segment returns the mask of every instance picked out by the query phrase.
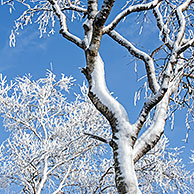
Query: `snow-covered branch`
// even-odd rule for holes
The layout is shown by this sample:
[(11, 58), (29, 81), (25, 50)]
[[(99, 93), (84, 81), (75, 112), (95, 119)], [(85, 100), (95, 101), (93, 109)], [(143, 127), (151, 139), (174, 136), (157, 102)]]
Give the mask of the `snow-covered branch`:
[[(169, 141), (167, 137), (163, 135), (157, 145), (139, 160), (136, 164), (136, 171), (137, 175), (140, 180), (139, 184), (142, 189), (145, 193), (173, 193), (178, 191), (181, 193), (192, 193), (194, 188), (187, 183), (192, 182), (192, 173), (186, 170), (182, 160), (181, 155), (184, 151), (184, 147), (180, 147), (170, 148), (169, 145)], [(163, 182), (158, 183), (158, 180), (166, 180)], [(160, 185), (156, 185), (159, 183)], [(149, 185), (147, 188), (147, 184)]]
[[(181, 12), (184, 10), (190, 5), (191, 1), (186, 1), (176, 9), (176, 13), (179, 25), (177, 34), (176, 35), (174, 41), (171, 41), (168, 37), (167, 29), (166, 25), (163, 24), (162, 17), (157, 6), (154, 10), (154, 14), (157, 19), (157, 22), (159, 27), (162, 32), (163, 30), (164, 39), (165, 43), (170, 49), (173, 48), (171, 54), (170, 58), (168, 62), (165, 70), (160, 79), (162, 80), (161, 83), (161, 87), (168, 88), (168, 92), (167, 93), (164, 98), (156, 107), (153, 120), (151, 125), (136, 142), (134, 150), (135, 154), (134, 159), (135, 162), (141, 157), (148, 151), (153, 148), (160, 138), (160, 137), (164, 130), (164, 126), (167, 115), (169, 99), (170, 95), (175, 91), (178, 85), (179, 84), (184, 71), (184, 63), (183, 59), (182, 61), (178, 59), (180, 54), (180, 49), (179, 49), (183, 38), (185, 34), (185, 25), (186, 25), (183, 13)], [(176, 79), (173, 81), (174, 78), (171, 78), (171, 84), (170, 82), (170, 78), (173, 74), (173, 70), (174, 71)], [(145, 113), (144, 108), (144, 106), (142, 112), (140, 115), (141, 116), (141, 114)], [(145, 117), (140, 117), (141, 118), (145, 121)], [(164, 104), (164, 106), (160, 108), (161, 104)], [(161, 113), (159, 114), (157, 113), (157, 109)], [(172, 89), (169, 89), (169, 85), (171, 87), (172, 85)], [(157, 108), (160, 107), (159, 109)], [(163, 115), (162, 117), (160, 116)]]
[(62, 7), (61, 9), (62, 11), (66, 10), (70, 10), (82, 13), (86, 14), (87, 13), (87, 9), (84, 8), (76, 5), (70, 4), (70, 5)]
[(149, 83), (150, 88), (155, 94), (159, 89), (160, 87), (156, 78), (155, 72), (155, 68), (154, 65), (153, 60), (149, 55), (142, 51), (136, 48), (126, 39), (118, 33), (116, 31), (112, 31), (108, 33), (110, 37), (111, 37), (117, 42), (121, 45), (125, 47), (131, 54), (139, 59), (143, 60), (144, 61), (147, 73), (147, 75)]
[(93, 64), (89, 64), (86, 68), (82, 70), (83, 72), (86, 76), (90, 85), (89, 96), (93, 102), (96, 106), (101, 112), (109, 121), (113, 126), (116, 125), (117, 119), (125, 120), (125, 122), (128, 121), (128, 117), (126, 112), (122, 105), (115, 99), (112, 96), (108, 90), (106, 84), (105, 79), (104, 64), (100, 56), (99, 54), (97, 57), (93, 58), (94, 66), (93, 68)]
[(56, 0), (49, 0), (49, 1), (51, 4), (55, 13), (57, 16), (60, 22), (60, 26), (61, 26), (60, 32), (64, 38), (65, 38), (70, 41), (74, 43), (81, 48), (83, 48), (82, 40), (76, 36), (70, 33), (67, 26), (66, 16), (63, 12), (61, 7), (58, 4)]
[(188, 48), (193, 47), (194, 47), (194, 38), (192, 38), (192, 39), (188, 41), (180, 47), (179, 48), (177, 51), (178, 56), (179, 55), (188, 49)]
[[(40, 37), (44, 34), (54, 34), (55, 21), (58, 20), (60, 24), (60, 32), (62, 36), (84, 50), (86, 61), (86, 67), (81, 70), (88, 81), (89, 89), (85, 85), (81, 87), (81, 94), (76, 94), (73, 102), (68, 102), (66, 93), (71, 88), (73, 80), (63, 75), (60, 81), (56, 81), (55, 77), (50, 71), (46, 78), (34, 82), (27, 76), (20, 78), (10, 85), (0, 76), (0, 113), (4, 119), (5, 127), (11, 133), (9, 139), (2, 144), (0, 152), (0, 179), (9, 180), (7, 184), (20, 183), (24, 191), (39, 193), (49, 191), (54, 194), (59, 192), (70, 193), (83, 193), (101, 192), (126, 194), (148, 192), (153, 192), (154, 185), (159, 184), (162, 192), (171, 191), (176, 188), (180, 191), (188, 191), (186, 184), (180, 184), (179, 171), (186, 181), (187, 177), (180, 167), (171, 174), (169, 169), (164, 168), (159, 172), (159, 167), (155, 164), (154, 155), (163, 164), (165, 159), (163, 151), (161, 161), (158, 155), (157, 146), (163, 134), (167, 117), (180, 107), (186, 106), (188, 110), (186, 117), (186, 123), (188, 130), (194, 114), (193, 109), (194, 105), (193, 52), (194, 41), (193, 34), (193, 0), (172, 1), (152, 0), (131, 0), (124, 2), (125, 6), (121, 9), (122, 3), (116, 9), (111, 9), (119, 4), (113, 0), (88, 0), (84, 1), (76, 0), (39, 0), (30, 2), (21, 0), (8, 0), (7, 3), (14, 7), (14, 1), (19, 2), (24, 7), (24, 11), (15, 22), (15, 26), (10, 36), (10, 42), (15, 46), (15, 35), (25, 26), (33, 22), (39, 24)], [(145, 89), (145, 97), (140, 99), (143, 106), (135, 124), (131, 124), (126, 111), (119, 101), (112, 96), (107, 87), (104, 63), (99, 53), (100, 45), (107, 40), (102, 38), (106, 33), (121, 46), (125, 47), (134, 58), (144, 63), (144, 68), (135, 68), (136, 73), (145, 74), (139, 80)], [(133, 28), (123, 30), (126, 35), (122, 35), (114, 30), (120, 22), (124, 22), (122, 27), (126, 24), (124, 18), (131, 15), (134, 21), (134, 13), (138, 13), (138, 20), (142, 18), (141, 12), (144, 18), (143, 22), (148, 21), (146, 17), (153, 13), (147, 10), (152, 10), (157, 23), (158, 28), (154, 28), (152, 24), (143, 23), (153, 29), (155, 35), (158, 29), (159, 39), (155, 38), (155, 42), (147, 47), (145, 39), (141, 43), (145, 50), (154, 50), (151, 54), (136, 47), (126, 38), (135, 32)], [(77, 34), (84, 32), (83, 39), (71, 34), (68, 28), (73, 26), (68, 23), (73, 22), (75, 18), (79, 19)], [(140, 177), (145, 171), (154, 182), (149, 188), (147, 179)], [(156, 178), (149, 174), (147, 169), (160, 173)], [(115, 171), (109, 174), (110, 166), (113, 166)], [(164, 179), (169, 181), (168, 186), (164, 187)], [(143, 96), (140, 88), (137, 97)], [(107, 148), (110, 144), (112, 152)], [(141, 166), (136, 164), (142, 160)], [(169, 159), (173, 165), (177, 164)], [(186, 189), (179, 189), (182, 185)], [(144, 180), (146, 186), (140, 181)], [(141, 27), (142, 36), (144, 32)], [(105, 154), (105, 150), (110, 152)]]
[(45, 184), (47, 180), (47, 176), (48, 164), (48, 155), (45, 155), (44, 159), (43, 162), (44, 160), (43, 164), (44, 168), (43, 166), (43, 174), (41, 178), (41, 180), (38, 185), (37, 188), (37, 192), (35, 193), (40, 194), (41, 194), (41, 190), (42, 191)]
[(184, 34), (185, 30), (186, 24), (185, 18), (183, 14), (183, 13), (189, 6), (193, 1), (191, 0), (187, 0), (179, 6), (176, 10), (176, 14), (179, 26), (178, 32), (176, 36), (175, 41), (173, 45), (173, 49), (177, 49), (178, 46), (181, 45), (182, 39), (184, 38), (185, 32)]
[(88, 18), (90, 19), (94, 19), (94, 17), (95, 17), (98, 10), (98, 1), (96, 0), (90, 0), (86, 1), (88, 2), (87, 6), (87, 10)]
[[(98, 138), (107, 143), (106, 139), (111, 139), (110, 126), (104, 118), (94, 107), (87, 97), (88, 90), (84, 84), (81, 88), (81, 94), (75, 95), (75, 101), (71, 102), (67, 101), (67, 97), (64, 91), (70, 91), (72, 78), (64, 77), (57, 82), (54, 75), (50, 72), (47, 77), (36, 81), (31, 81), (28, 77), (18, 78), (16, 83), (13, 82), (11, 89), (16, 90), (13, 94), (3, 78), (0, 84), (0, 96), (1, 102), (4, 101), (0, 109), (2, 116), (14, 112), (11, 108), (14, 106), (17, 113), (16, 118), (25, 118), (25, 121), (32, 121), (36, 127), (37, 132), (43, 136), (44, 132), (38, 116), (46, 118), (42, 122), (46, 127), (48, 134), (48, 139), (40, 141), (31, 130), (21, 127), (21, 123), (8, 118), (4, 122), (6, 128), (13, 131), (10, 136), (0, 147), (0, 182), (0, 186), (9, 187), (13, 184), (18, 191), (36, 193), (43, 192), (48, 190), (52, 193), (62, 192), (67, 193), (70, 191), (73, 193), (85, 192), (98, 194), (105, 190), (108, 193), (117, 193), (114, 181), (115, 173), (119, 172), (120, 166), (120, 174), (130, 182), (135, 183), (135, 174), (130, 173), (132, 169), (136, 172), (141, 190), (148, 192), (158, 189), (174, 191), (177, 187), (182, 191), (193, 191), (189, 186), (190, 176), (181, 165), (176, 154), (167, 159), (166, 154), (173, 155), (166, 148), (166, 139), (162, 138), (152, 151), (138, 160), (138, 147), (144, 151), (148, 145), (143, 140), (143, 134), (137, 141), (133, 149), (128, 143), (130, 141), (130, 124), (123, 119), (123, 123), (116, 122), (116, 130), (113, 135), (111, 143), (113, 150), (119, 157), (113, 160), (111, 151), (108, 157), (106, 151), (108, 144), (102, 145)], [(156, 122), (151, 131), (144, 139), (148, 143), (149, 138), (154, 138), (153, 132), (157, 129), (162, 131), (163, 117), (153, 117), (160, 122)], [(165, 96), (157, 106), (155, 114), (165, 116)], [(128, 161), (133, 158), (133, 154), (135, 154), (137, 162), (134, 170), (133, 160)], [(123, 188), (121, 183), (122, 179), (118, 179), (117, 187)], [(114, 172), (109, 170), (114, 164), (117, 171)], [(119, 112), (116, 112), (115, 118), (119, 119)], [(111, 109), (111, 103), (116, 103), (109, 97)], [(90, 137), (83, 134), (97, 134)], [(125, 165), (116, 165), (115, 162), (121, 163)], [(120, 110), (119, 106), (115, 109), (110, 110)], [(134, 190), (135, 185), (131, 185)], [(98, 141), (94, 141), (95, 137)], [(136, 192), (140, 192), (136, 188)]]
[[(73, 79), (63, 76), (59, 81), (55, 81), (55, 77), (50, 71), (47, 77), (36, 81), (32, 81), (27, 77), (18, 78), (16, 82), (13, 83), (11, 88), (3, 78), (0, 84), (0, 96), (1, 102), (0, 114), (4, 118), (5, 126), (11, 133), (9, 139), (4, 142), (0, 148), (0, 179), (5, 179), (8, 187), (15, 183), (19, 183), (21, 187), (33, 193), (42, 192), (48, 189), (52, 192), (65, 190), (74, 186), (68, 186), (68, 188), (64, 188), (64, 185), (69, 185), (73, 182), (78, 185), (82, 185), (89, 192), (96, 188), (98, 184), (96, 177), (100, 177), (104, 172), (103, 167), (100, 171), (96, 160), (98, 157), (98, 162), (104, 159), (103, 144), (83, 134), (89, 133), (106, 138), (111, 139), (110, 127), (105, 119), (95, 108), (89, 100), (87, 96), (87, 89), (84, 84), (81, 88), (81, 94), (75, 95), (75, 101), (71, 102), (67, 101), (66, 91), (70, 89)], [(38, 139), (28, 125), (35, 128), (42, 140)], [(71, 174), (66, 171), (72, 163)], [(47, 132), (48, 137), (46, 140), (44, 130)], [(64, 174), (69, 174), (65, 180)], [(83, 189), (78, 186), (77, 191)], [(93, 174), (92, 179), (88, 174)], [(83, 174), (78, 177), (77, 174)], [(9, 117), (12, 112), (12, 117)], [(21, 124), (20, 120), (24, 121)]]
[(163, 35), (163, 39), (162, 37), (163, 42), (167, 45), (170, 50), (172, 50), (172, 43), (173, 45), (172, 41), (169, 36), (170, 30), (169, 28), (168, 30), (167, 23), (164, 23), (162, 14), (161, 13), (159, 9), (160, 5), (159, 3), (153, 10), (154, 15), (157, 21), (157, 25), (159, 29), (161, 34), (160, 35), (160, 36)]
[(65, 175), (61, 181), (58, 188), (54, 193), (53, 191), (53, 194), (57, 194), (61, 191), (64, 186), (64, 184), (69, 175), (70, 174), (73, 163), (72, 162), (69, 166)]
[(148, 115), (152, 108), (154, 107), (161, 101), (165, 94), (167, 90), (167, 88), (161, 88), (157, 93), (147, 100), (146, 100), (139, 116), (137, 120), (133, 126), (135, 128), (136, 132), (136, 139), (138, 135), (145, 122)]
[[(87, 62), (88, 60), (87, 67), (83, 71), (87, 78), (89, 83), (89, 92), (88, 94), (91, 100), (98, 110), (106, 117), (110, 124), (112, 128), (112, 132), (113, 134), (111, 144), (113, 150), (115, 163), (116, 183), (119, 193), (126, 193), (130, 190), (136, 193), (140, 193), (140, 190), (138, 189), (137, 182), (135, 175), (133, 160), (132, 149), (135, 140), (135, 134), (131, 127), (131, 125), (128, 120), (128, 117), (126, 111), (123, 107), (117, 100), (112, 97), (107, 88), (105, 80), (104, 69), (104, 64), (99, 54), (97, 57), (92, 56), (88, 56)], [(123, 163), (127, 161), (127, 165)]]
[[(163, 35), (162, 41), (167, 45), (170, 50), (175, 49), (182, 43), (182, 40), (184, 40), (186, 23), (185, 17), (183, 14), (184, 11), (188, 9), (192, 2), (191, 0), (187, 0), (181, 4), (176, 8), (176, 6), (172, 6), (172, 8), (171, 12), (167, 17), (164, 10), (163, 11), (163, 16), (160, 10), (160, 8), (161, 4), (158, 4), (153, 10), (154, 15), (157, 21), (157, 25), (160, 31), (160, 36)], [(174, 30), (175, 26), (171, 30), (170, 25), (172, 26), (174, 25), (172, 21), (172, 19), (175, 14), (175, 16), (179, 24), (178, 28), (175, 29)], [(174, 35), (176, 31), (177, 33), (175, 39), (174, 41)], [(165, 18), (166, 21), (164, 22), (163, 18)], [(167, 8), (165, 8), (165, 9), (167, 13)], [(172, 38), (170, 36), (171, 34)]]
[(169, 101), (169, 92), (166, 92), (163, 98), (158, 104), (155, 111), (151, 126), (138, 138), (134, 146), (134, 161), (135, 163), (144, 155), (150, 150), (154, 147), (159, 140), (164, 131), (165, 122), (167, 118), (168, 105)]
[(160, 0), (155, 0), (146, 4), (141, 4), (130, 6), (122, 11), (121, 13), (117, 15), (113, 21), (105, 27), (104, 26), (103, 33), (108, 33), (113, 30), (122, 19), (128, 15), (134, 12), (138, 12), (152, 9), (156, 6), (162, 1)]

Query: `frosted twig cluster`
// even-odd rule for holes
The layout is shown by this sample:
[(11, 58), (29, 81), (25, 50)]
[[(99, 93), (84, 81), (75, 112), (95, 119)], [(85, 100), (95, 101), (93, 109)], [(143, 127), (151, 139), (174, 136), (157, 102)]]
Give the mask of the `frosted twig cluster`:
[[(87, 96), (87, 89), (85, 85), (80, 87), (81, 92), (73, 97), (72, 101), (68, 101), (67, 98), (72, 89), (74, 82), (73, 78), (62, 75), (61, 79), (57, 81), (54, 74), (49, 72), (46, 78), (43, 78), (36, 81), (32, 80), (28, 75), (17, 79), (9, 84), (6, 81), (1, 74), (0, 89), (0, 113), (4, 120), (4, 128), (10, 132), (9, 138), (3, 142), (0, 148), (0, 181), (5, 191), (14, 188), (14, 191), (20, 193), (40, 193), (49, 191), (56, 194), (60, 191), (75, 193), (86, 191), (90, 193), (97, 187), (99, 179), (106, 169), (107, 165), (111, 165), (111, 161), (107, 161), (105, 145), (98, 141), (92, 139), (84, 134), (85, 132), (94, 133), (105, 138), (110, 138), (110, 128), (106, 120), (102, 117), (89, 100)], [(102, 180), (104, 184), (109, 182), (109, 176)]]

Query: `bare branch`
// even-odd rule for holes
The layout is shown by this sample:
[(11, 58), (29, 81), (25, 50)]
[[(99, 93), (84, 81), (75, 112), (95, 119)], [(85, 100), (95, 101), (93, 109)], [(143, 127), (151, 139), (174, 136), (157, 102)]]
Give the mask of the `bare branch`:
[(89, 136), (94, 139), (100, 141), (104, 143), (110, 143), (105, 139), (103, 138), (92, 134), (86, 133), (84, 133), (84, 134)]
[(105, 176), (108, 174), (113, 173), (109, 171), (114, 167), (111, 167), (113, 166), (109, 167), (101, 177), (99, 181), (99, 184), (94, 191), (93, 194), (95, 194), (102, 185), (102, 182)]
[[(85, 152), (86, 152), (91, 149), (93, 145), (91, 144), (89, 145), (84, 149), (80, 151), (75, 153), (72, 157), (66, 160), (62, 160), (57, 163), (51, 168), (47, 171), (46, 176), (50, 175), (54, 170), (65, 163), (70, 162), (71, 162), (76, 158), (83, 154)], [(99, 143), (98, 145), (100, 145)]]
[(192, 73), (191, 75), (192, 71), (190, 74), (185, 73), (184, 75), (183, 73), (183, 76), (188, 77), (192, 79), (194, 79), (194, 75)]
[(116, 0), (104, 0), (103, 4), (101, 9), (96, 16), (94, 22), (94, 26), (97, 28), (102, 28), (108, 17), (115, 1)]
[(180, 47), (179, 48), (177, 51), (178, 56), (179, 55), (189, 48), (192, 47), (194, 47), (194, 38), (193, 38), (187, 42)]
[(152, 52), (150, 56), (152, 59), (154, 55), (154, 54), (158, 52), (160, 51), (158, 50), (161, 50), (164, 45), (165, 47), (166, 43), (163, 43), (162, 45), (157, 48), (153, 51)]

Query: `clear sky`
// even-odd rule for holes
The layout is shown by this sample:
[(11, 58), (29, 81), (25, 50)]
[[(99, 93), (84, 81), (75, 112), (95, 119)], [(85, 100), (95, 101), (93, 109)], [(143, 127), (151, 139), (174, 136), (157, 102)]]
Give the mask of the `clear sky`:
[[(62, 73), (69, 75), (73, 75), (76, 79), (78, 84), (81, 84), (85, 79), (81, 73), (79, 67), (85, 67), (85, 60), (83, 51), (60, 36), (57, 30), (54, 36), (39, 38), (38, 25), (31, 25), (25, 28), (16, 38), (16, 48), (9, 48), (9, 37), (14, 21), (18, 14), (17, 10), (10, 15), (8, 6), (0, 6), (0, 73), (7, 76), (8, 81), (15, 78), (15, 77), (24, 75), (30, 73), (33, 77), (35, 79), (45, 76), (47, 69), (51, 69), (51, 65), (54, 73), (58, 76)], [(133, 107), (133, 98), (137, 84), (136, 82), (137, 76), (134, 70), (134, 63), (133, 59), (124, 48), (122, 48), (111, 40), (109, 37), (105, 36), (103, 39), (100, 51), (105, 63), (107, 81), (110, 91), (114, 92), (114, 96), (124, 105), (128, 112), (130, 120), (133, 122), (137, 116), (142, 105), (142, 102), (138, 103), (137, 107)], [(184, 146), (186, 147), (183, 155), (186, 161), (190, 154), (189, 150), (194, 148), (194, 131), (191, 131), (189, 139), (189, 143), (185, 143), (181, 140), (185, 137), (186, 132), (186, 128), (184, 124), (185, 120), (184, 113), (177, 113), (175, 120), (175, 127), (173, 131), (171, 131), (169, 122), (167, 122), (165, 132), (169, 138), (171, 146)], [(121, 24), (119, 31), (122, 33), (127, 31), (127, 35), (133, 43), (144, 45), (148, 50), (152, 50), (159, 43), (154, 39), (157, 39), (158, 33), (157, 29), (154, 26), (151, 30), (146, 24), (143, 33), (141, 37), (138, 36), (139, 26), (135, 27), (132, 25), (133, 21), (127, 20), (128, 29)], [(5, 139), (7, 135), (4, 131), (2, 124), (1, 123), (0, 130), (1, 134), (0, 141), (1, 142)], [(138, 67), (142, 73), (143, 66)]]

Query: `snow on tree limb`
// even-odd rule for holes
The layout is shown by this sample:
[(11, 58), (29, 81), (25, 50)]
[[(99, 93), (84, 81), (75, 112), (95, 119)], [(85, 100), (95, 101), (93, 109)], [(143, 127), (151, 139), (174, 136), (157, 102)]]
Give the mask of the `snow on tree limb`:
[[(104, 152), (101, 148), (102, 144), (93, 140), (83, 133), (95, 133), (100, 136), (105, 137), (110, 137), (110, 132), (108, 123), (99, 113), (91, 103), (87, 96), (87, 90), (86, 86), (81, 86), (82, 94), (77, 95), (74, 102), (68, 102), (66, 96), (65, 90), (69, 90), (72, 85), (73, 78), (63, 77), (58, 81), (55, 80), (55, 76), (50, 72), (47, 78), (43, 78), (36, 81), (31, 81), (28, 77), (19, 78), (11, 88), (1, 82), (0, 97), (1, 101), (0, 112), (4, 119), (6, 128), (10, 130), (10, 137), (0, 147), (0, 179), (3, 177), (8, 180), (7, 184), (19, 183), (24, 190), (34, 193), (40, 193), (44, 191), (52, 185), (52, 192), (60, 191), (64, 188), (66, 189), (76, 187), (71, 185), (72, 181), (79, 183), (90, 190), (94, 188), (98, 185), (97, 178), (95, 185), (93, 177), (89, 182), (93, 182), (93, 188), (89, 188), (90, 183), (82, 177), (77, 177), (77, 174), (84, 172), (83, 176), (89, 177), (88, 173), (92, 173), (103, 172), (103, 166), (99, 172), (99, 167), (97, 164), (98, 171), (94, 170), (93, 163), (100, 159)], [(16, 119), (9, 118), (12, 113), (15, 118), (19, 118), (32, 126), (36, 128), (37, 133), (41, 136), (41, 140), (37, 138), (35, 134), (28, 128)], [(47, 131), (48, 137), (44, 136), (44, 130), (40, 122), (41, 119)], [(7, 160), (7, 153), (10, 153), (10, 160)], [(93, 153), (93, 157), (82, 157), (87, 156)], [(49, 182), (53, 180), (56, 184)], [(82, 188), (77, 187), (77, 191)], [(16, 111), (12, 110), (14, 106)], [(65, 172), (66, 178), (63, 177)], [(100, 178), (100, 174), (96, 177)], [(54, 179), (58, 176), (58, 180)], [(11, 90), (15, 91), (12, 94)], [(98, 155), (100, 151), (101, 156)], [(89, 170), (91, 167), (93, 170)]]
[(177, 54), (181, 54), (182, 53), (186, 50), (191, 47), (194, 47), (194, 38), (188, 41), (184, 44), (178, 49)]
[(165, 122), (167, 118), (168, 105), (169, 101), (169, 93), (167, 92), (163, 98), (156, 107), (156, 108), (152, 122), (151, 126), (138, 138), (134, 146), (134, 162), (136, 162), (146, 153), (154, 147), (159, 140), (164, 131)]
[(171, 38), (170, 40), (169, 34), (170, 30), (168, 29), (167, 24), (164, 24), (163, 18), (161, 12), (159, 10), (160, 4), (156, 6), (153, 10), (154, 15), (157, 21), (157, 25), (160, 30), (160, 36), (163, 35), (162, 41), (163, 40), (170, 50), (172, 50), (172, 43), (173, 45)]
[(60, 32), (64, 37), (65, 38), (74, 43), (78, 46), (82, 48), (83, 48), (82, 41), (80, 39), (69, 32), (68, 29), (66, 21), (66, 17), (64, 13), (62, 11), (56, 0), (49, 0), (49, 1), (51, 4), (55, 13), (57, 16), (60, 22), (60, 26), (61, 26)]
[[(12, 87), (5, 85), (6, 81), (2, 78), (0, 97), (2, 103), (0, 111), (4, 118), (12, 112), (11, 107), (15, 106), (17, 114), (14, 117), (22, 118), (27, 123), (31, 121), (31, 126), (37, 121), (37, 132), (42, 135), (42, 139), (47, 138), (40, 141), (30, 129), (22, 128), (21, 123), (8, 117), (4, 126), (15, 132), (0, 146), (0, 179), (2, 183), (5, 179), (8, 184), (20, 183), (24, 191), (34, 193), (43, 192), (48, 189), (54, 193), (61, 192), (68, 192), (70, 187), (72, 193), (76, 193), (81, 192), (83, 187), (89, 192), (99, 193), (102, 191), (106, 191), (110, 193), (117, 193), (114, 182), (114, 172), (107, 169), (112, 169), (113, 162), (111, 158), (100, 161), (98, 147), (102, 146), (86, 136), (84, 134), (92, 134), (97, 133), (94, 137), (107, 137), (111, 138), (111, 133), (107, 131), (109, 126), (104, 118), (96, 111), (87, 97), (87, 88), (83, 85), (81, 89), (83, 96), (78, 95), (73, 103), (67, 102), (66, 95), (61, 91), (70, 89), (72, 78), (68, 78), (63, 76), (61, 80), (57, 81), (51, 72), (47, 77), (36, 81), (31, 81), (26, 77), (18, 78), (17, 83), (13, 83)], [(158, 145), (147, 155), (137, 163), (135, 168), (141, 188), (145, 191), (151, 193), (157, 189), (173, 191), (178, 188), (181, 191), (191, 191), (187, 184), (190, 179), (190, 174), (182, 168), (177, 156), (171, 157), (167, 160), (165, 154), (172, 155), (171, 151), (166, 150), (166, 139), (162, 138)], [(38, 116), (44, 118), (44, 122), (47, 126), (48, 138), (44, 135), (43, 129)], [(13, 88), (18, 89), (13, 93), (8, 93), (12, 96), (7, 96), (7, 92)], [(156, 184), (157, 180), (163, 180), (163, 182)], [(94, 161), (103, 165), (99, 167)], [(105, 144), (108, 141), (102, 138)], [(157, 110), (162, 110), (160, 105)], [(55, 177), (60, 177), (57, 181)], [(164, 183), (168, 179), (168, 184)], [(7, 152), (10, 154), (8, 158)], [(93, 169), (96, 165), (97, 169)], [(154, 164), (157, 160), (157, 165)], [(179, 181), (184, 179), (184, 182)], [(83, 186), (79, 187), (80, 183)]]
[(149, 55), (142, 51), (136, 48), (127, 40), (118, 33), (116, 31), (112, 31), (108, 33), (114, 40), (123, 46), (134, 56), (144, 61), (146, 67), (148, 79), (149, 81), (149, 85), (152, 91), (155, 93), (159, 90), (160, 87), (156, 78), (155, 72), (155, 68), (154, 65), (153, 60)]
[(147, 10), (152, 9), (160, 2), (162, 1), (160, 0), (155, 0), (146, 4), (139, 4), (131, 6), (130, 6), (124, 10), (119, 14), (118, 14), (114, 20), (103, 29), (103, 33), (108, 33), (113, 30), (122, 19), (128, 15), (134, 12), (138, 12)]
[(145, 101), (144, 105), (138, 118), (134, 125), (134, 127), (136, 130), (136, 139), (138, 135), (145, 122), (148, 115), (152, 108), (156, 106), (162, 99), (167, 91), (167, 88), (163, 88), (161, 89), (154, 95), (149, 99)]

